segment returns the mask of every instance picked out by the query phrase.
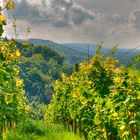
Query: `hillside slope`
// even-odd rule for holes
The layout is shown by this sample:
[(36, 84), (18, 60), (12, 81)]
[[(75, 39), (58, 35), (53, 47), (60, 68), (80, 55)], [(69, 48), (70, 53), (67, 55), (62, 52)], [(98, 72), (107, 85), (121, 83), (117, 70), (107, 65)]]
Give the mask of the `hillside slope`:
[[(28, 39), (29, 43), (36, 45), (47, 46), (55, 51), (65, 58), (66, 61), (72, 64), (80, 63), (81, 61), (86, 60), (87, 62), (88, 52), (88, 47), (89, 49), (89, 56), (92, 57), (95, 53), (97, 49), (96, 45), (94, 44), (75, 43), (68, 43), (62, 44), (56, 43), (52, 41), (48, 40), (36, 39)], [(136, 48), (118, 48), (118, 50), (114, 56), (116, 58), (119, 60), (119, 64), (125, 64), (123, 65), (127, 66), (132, 62), (132, 58), (135, 57), (137, 53), (140, 53), (140, 49)], [(110, 48), (104, 47), (106, 48), (102, 48), (101, 53), (105, 56), (110, 54), (109, 52)]]
[(60, 55), (65, 57), (66, 60), (72, 64), (78, 63), (83, 60), (84, 60), (84, 58), (86, 54), (85, 52), (81, 52), (77, 50), (77, 51), (73, 48), (68, 47), (63, 44), (59, 44), (49, 40), (35, 39), (28, 39), (28, 42), (35, 45), (36, 46), (40, 45), (43, 46), (47, 46), (52, 49), (56, 52), (60, 54)]

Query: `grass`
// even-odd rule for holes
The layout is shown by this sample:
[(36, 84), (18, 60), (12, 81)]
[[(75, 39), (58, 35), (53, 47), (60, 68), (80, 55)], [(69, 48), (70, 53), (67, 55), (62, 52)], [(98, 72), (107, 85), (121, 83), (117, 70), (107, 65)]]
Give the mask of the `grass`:
[(10, 130), (9, 131), (7, 134), (7, 136), (6, 140), (82, 140), (82, 138), (81, 138), (77, 136), (76, 136), (71, 132), (66, 131), (62, 125), (58, 124), (51, 124), (47, 125), (40, 121), (33, 121), (29, 120), (31, 121), (27, 121), (23, 123), (17, 128)]

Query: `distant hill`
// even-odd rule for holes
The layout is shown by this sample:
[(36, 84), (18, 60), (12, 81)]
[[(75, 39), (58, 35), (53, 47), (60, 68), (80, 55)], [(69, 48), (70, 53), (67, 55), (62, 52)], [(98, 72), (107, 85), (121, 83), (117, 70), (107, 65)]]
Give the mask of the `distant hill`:
[[(28, 39), (29, 43), (36, 45), (47, 46), (57, 52), (61, 55), (64, 56), (67, 61), (72, 64), (78, 63), (84, 60), (87, 60), (88, 52), (88, 47), (89, 49), (89, 53), (90, 57), (92, 57), (96, 51), (97, 49), (96, 45), (94, 44), (75, 43), (68, 43), (62, 44), (54, 42), (49, 40), (37, 39)], [(140, 49), (121, 48), (120, 48), (119, 48), (117, 52), (114, 56), (115, 58), (119, 59), (121, 64), (128, 65), (132, 59), (136, 54), (136, 53), (140, 53)], [(109, 54), (109, 49), (111, 48), (103, 48), (101, 51), (102, 54), (107, 55)]]
[(88, 47), (89, 49), (90, 55), (92, 55), (96, 52), (97, 48), (96, 45), (92, 44), (85, 44), (75, 43), (72, 43), (68, 44), (64, 44), (65, 46), (74, 50), (87, 54), (88, 52)]
[(79, 62), (84, 60), (86, 53), (81, 51), (76, 50), (70, 47), (68, 47), (64, 44), (55, 43), (55, 42), (49, 40), (35, 39), (28, 39), (28, 42), (37, 46), (39, 45), (43, 46), (47, 46), (57, 52), (61, 55), (64, 56), (66, 60), (72, 64), (79, 63)]
[[(79, 54), (83, 56), (83, 55), (87, 55), (88, 51), (88, 46), (90, 49), (90, 56), (91, 56), (96, 52), (97, 48), (95, 44), (75, 43), (66, 43), (62, 44), (54, 42), (49, 40), (37, 39), (28, 39), (29, 43), (36, 45), (42, 45), (40, 46), (44, 45), (43, 46), (47, 45), (48, 47), (53, 49), (64, 55), (64, 56), (68, 54), (79, 55)], [(102, 52), (106, 52), (106, 48), (104, 51), (104, 48)]]

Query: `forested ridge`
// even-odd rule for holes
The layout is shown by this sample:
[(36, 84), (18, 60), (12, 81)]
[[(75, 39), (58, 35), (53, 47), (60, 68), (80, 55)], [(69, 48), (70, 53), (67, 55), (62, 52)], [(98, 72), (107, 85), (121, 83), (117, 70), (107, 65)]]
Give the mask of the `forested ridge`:
[(20, 77), (24, 80), (25, 86), (24, 88), (26, 92), (26, 96), (27, 95), (30, 102), (33, 101), (32, 97), (36, 97), (38, 101), (42, 103), (42, 102), (47, 104), (51, 98), (53, 91), (53, 82), (61, 77), (61, 73), (65, 73), (66, 75), (70, 75), (73, 71), (73, 67), (71, 64), (67, 63), (65, 63), (64, 57), (59, 55), (58, 53), (52, 50), (46, 46), (35, 46), (31, 44), (27, 47), (22, 47), (22, 45), (21, 43), (17, 43), (19, 48), (21, 48), (21, 54), (22, 54), (20, 66), (21, 70)]

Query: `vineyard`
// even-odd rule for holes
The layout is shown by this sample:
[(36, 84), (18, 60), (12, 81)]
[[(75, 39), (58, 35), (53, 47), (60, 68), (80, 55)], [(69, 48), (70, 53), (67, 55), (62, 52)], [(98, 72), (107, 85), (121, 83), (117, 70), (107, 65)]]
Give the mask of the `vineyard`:
[(71, 75), (70, 77), (62, 76), (62, 80), (56, 81), (55, 86), (55, 93), (51, 102), (49, 106), (50, 114), (54, 121), (63, 123), (66, 128), (70, 131), (72, 131), (80, 136), (84, 136), (85, 140), (92, 140), (96, 139), (103, 140), (103, 139), (110, 140), (117, 140), (121, 139), (123, 140), (127, 140), (131, 139), (136, 140), (140, 139), (140, 87), (139, 70), (128, 69), (123, 66), (117, 66), (118, 61), (108, 55), (105, 59), (98, 50), (92, 59), (91, 59), (89, 63), (80, 63), (80, 69)]
[[(19, 121), (25, 113), (26, 107), (26, 98), (24, 95), (23, 85), (23, 81), (24, 80), (20, 79), (19, 74), (20, 68), (19, 70), (18, 64), (20, 63), (19, 59), (20, 55), (20, 52), (16, 45), (15, 41), (14, 40), (4, 41), (4, 39), (2, 38), (0, 38), (0, 139), (2, 139), (5, 135), (8, 128), (11, 128), (16, 126)], [(6, 19), (4, 15), (2, 14), (3, 10), (9, 10), (13, 8), (14, 6), (14, 2), (12, 1), (6, 2), (8, 1), (4, 1), (5, 7), (1, 7), (0, 18), (0, 36), (2, 36), (3, 30), (3, 25), (7, 24), (6, 23)]]
[[(5, 40), (2, 36), (4, 31), (2, 26), (6, 25), (6, 18), (3, 13), (6, 9), (7, 12), (15, 7), (15, 3), (11, 0), (3, 0), (3, 6), (0, 7), (0, 140), (48, 140), (61, 140), (62, 138), (65, 140), (113, 140), (140, 140), (140, 71), (135, 64), (138, 64), (140, 60), (140, 56), (135, 57), (133, 63), (129, 68), (119, 64), (118, 60), (113, 57), (114, 50), (112, 48), (112, 54), (105, 56), (101, 54), (101, 46), (97, 45), (98, 49), (92, 58), (87, 62), (85, 61), (79, 64), (76, 64), (75, 70), (73, 73), (73, 66), (65, 64), (62, 56), (48, 48), (44, 48), (39, 46), (37, 47), (32, 46), (28, 49), (30, 44), (26, 41), (20, 44), (23, 46), (17, 47), (17, 43), (15, 39)], [(31, 96), (31, 93), (40, 98), (37, 103), (33, 97), (27, 100), (27, 96)], [(16, 17), (12, 25), (15, 31), (15, 37), (17, 36), (16, 29)], [(49, 95), (49, 99), (46, 96), (46, 89), (48, 89)], [(30, 30), (31, 29), (27, 28), (26, 40)], [(21, 49), (25, 57), (21, 56)], [(24, 89), (24, 82), (25, 81), (26, 85)], [(22, 49), (22, 47), (28, 48), (26, 49)], [(49, 64), (45, 62), (49, 60)], [(53, 85), (53, 80), (56, 83)], [(45, 101), (40, 103), (43, 99)], [(24, 72), (21, 71), (22, 68)], [(49, 101), (50, 103), (46, 105)], [(26, 80), (24, 80), (20, 76)]]

